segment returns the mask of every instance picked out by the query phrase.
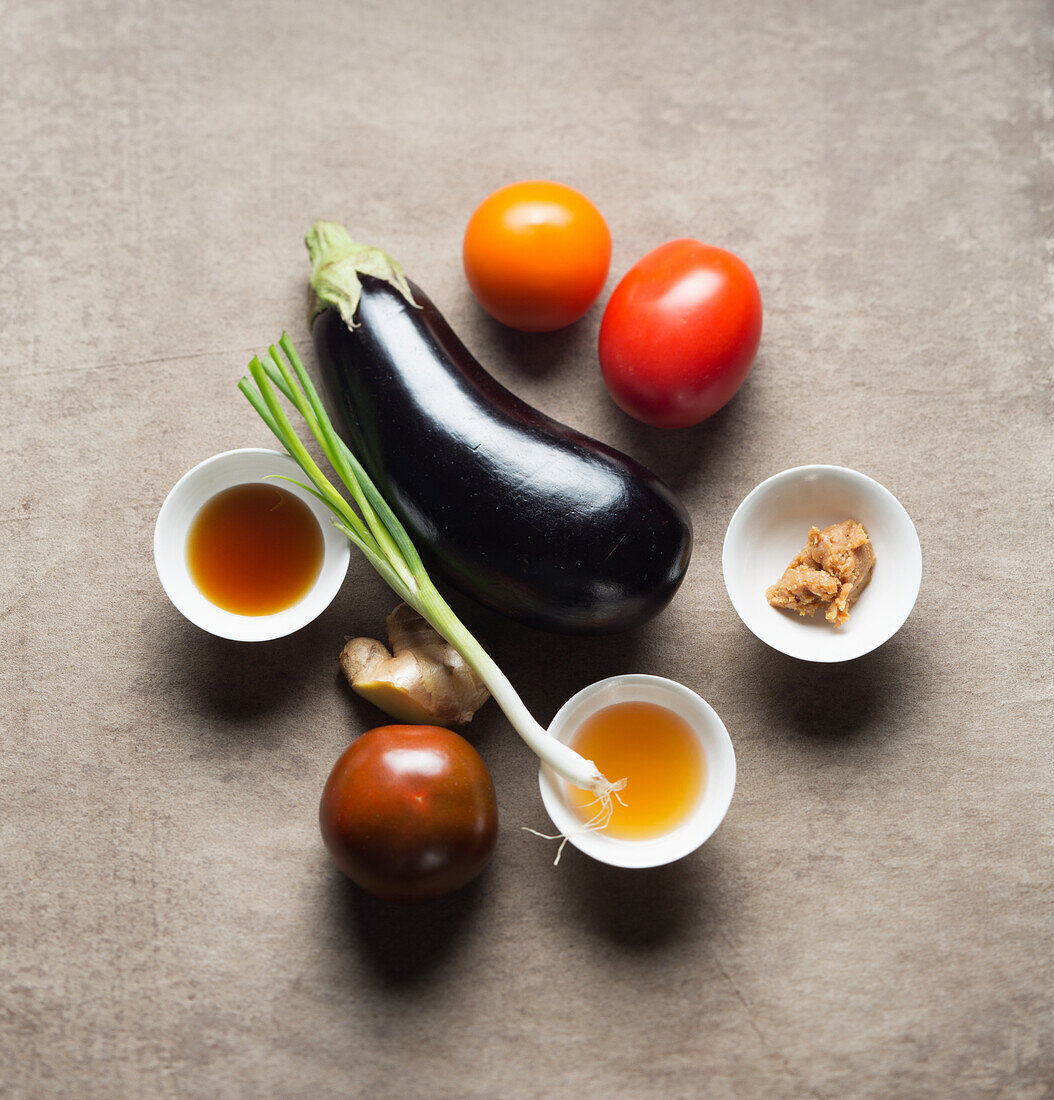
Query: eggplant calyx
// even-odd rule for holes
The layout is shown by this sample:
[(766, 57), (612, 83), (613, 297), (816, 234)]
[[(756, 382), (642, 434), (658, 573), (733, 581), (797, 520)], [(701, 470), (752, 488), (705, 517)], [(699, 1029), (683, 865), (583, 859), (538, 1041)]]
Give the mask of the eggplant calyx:
[(312, 265), (310, 280), (313, 295), (309, 316), (310, 321), (326, 308), (336, 308), (350, 329), (356, 327), (355, 317), (361, 294), (361, 275), (369, 275), (388, 283), (402, 295), (410, 305), (417, 306), (400, 264), (378, 248), (354, 241), (343, 226), (334, 222), (317, 221), (305, 239)]

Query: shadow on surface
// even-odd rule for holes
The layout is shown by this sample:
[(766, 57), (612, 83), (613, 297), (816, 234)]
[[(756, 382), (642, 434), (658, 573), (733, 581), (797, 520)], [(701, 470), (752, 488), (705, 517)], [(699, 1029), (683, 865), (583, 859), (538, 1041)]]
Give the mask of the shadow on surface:
[(345, 950), (366, 961), (385, 983), (392, 986), (409, 986), (423, 980), (449, 956), (474, 919), (487, 884), (488, 872), (486, 868), (473, 882), (444, 898), (416, 905), (398, 905), (380, 901), (363, 892), (341, 873), (333, 871), (327, 889), (327, 917), (332, 923), (335, 940)]
[(818, 744), (829, 742), (843, 743), (880, 730), (890, 732), (892, 714), (903, 705), (909, 708), (928, 677), (927, 663), (911, 650), (892, 641), (878, 650), (850, 662), (838, 664), (817, 664), (799, 661), (774, 651), (755, 639), (750, 651), (749, 678), (759, 686), (758, 701), (775, 724), (788, 728)]
[[(710, 418), (694, 426), (674, 429), (656, 428), (638, 421), (620, 410), (612, 400), (599, 435), (611, 446), (631, 456), (648, 468), (678, 494), (686, 494), (708, 474), (715, 463), (728, 463), (731, 457), (742, 453), (751, 420), (746, 393), (742, 392)], [(751, 384), (748, 377), (744, 390)]]
[[(594, 339), (591, 328), (585, 319), (553, 332), (541, 333), (520, 332), (502, 324), (478, 307), (484, 321), (488, 338), (498, 345), (503, 362), (511, 363), (516, 374), (537, 378), (545, 378), (554, 374), (571, 358)], [(510, 388), (515, 392), (515, 380), (510, 378)]]
[(711, 875), (704, 852), (696, 853), (674, 863), (654, 868), (630, 871), (605, 865), (579, 854), (565, 852), (564, 858), (577, 861), (561, 882), (570, 904), (583, 921), (593, 926), (597, 932), (625, 948), (640, 950), (664, 947), (698, 930), (701, 923), (711, 923), (713, 903), (708, 886)]
[(236, 725), (288, 707), (311, 679), (317, 669), (333, 662), (333, 631), (323, 617), (294, 634), (274, 641), (251, 643), (230, 641), (216, 637), (181, 619), (177, 629), (157, 634), (163, 640), (154, 653), (156, 663), (150, 675), (162, 678), (185, 698), (186, 706), (193, 711), (223, 718)]

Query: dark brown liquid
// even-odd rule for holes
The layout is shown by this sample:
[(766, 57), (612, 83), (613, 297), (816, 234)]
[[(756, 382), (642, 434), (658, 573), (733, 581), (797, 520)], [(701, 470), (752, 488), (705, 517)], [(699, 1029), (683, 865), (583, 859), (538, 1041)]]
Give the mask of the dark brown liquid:
[(186, 551), (189, 572), (196, 586), (209, 601), (230, 612), (250, 616), (273, 614), (294, 605), (311, 590), (320, 572), (324, 549), (323, 533), (309, 506), (288, 491), (266, 482), (234, 486), (215, 495), (200, 509), (189, 528)]

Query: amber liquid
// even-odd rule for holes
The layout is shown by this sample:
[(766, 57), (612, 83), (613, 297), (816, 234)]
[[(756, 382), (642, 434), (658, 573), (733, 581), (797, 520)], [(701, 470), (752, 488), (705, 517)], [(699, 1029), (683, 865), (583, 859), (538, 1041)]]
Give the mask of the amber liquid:
[[(706, 762), (698, 737), (686, 721), (666, 707), (642, 702), (627, 702), (605, 707), (584, 721), (571, 740), (572, 747), (584, 757), (593, 760), (604, 775), (613, 781), (625, 777), (628, 783), (620, 795), (626, 805), (616, 804), (605, 834), (624, 839), (644, 839), (665, 834), (683, 822), (698, 803), (705, 782)], [(597, 809), (591, 793), (568, 787), (570, 803), (585, 822), (592, 818)]]
[(249, 616), (269, 615), (294, 605), (311, 590), (321, 570), (324, 548), (323, 532), (309, 507), (292, 493), (272, 484), (255, 483), (235, 486), (216, 494), (199, 510), (190, 527), (185, 551), (192, 581), (209, 601), (232, 613)]

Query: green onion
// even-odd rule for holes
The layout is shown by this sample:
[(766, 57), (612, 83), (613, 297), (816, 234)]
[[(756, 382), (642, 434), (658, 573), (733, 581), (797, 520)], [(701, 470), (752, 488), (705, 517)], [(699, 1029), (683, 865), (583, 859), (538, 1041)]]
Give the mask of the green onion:
[[(610, 813), (612, 795), (623, 787), (626, 781), (609, 782), (594, 764), (549, 734), (530, 713), (505, 675), (455, 614), (430, 579), (408, 534), (357, 459), (336, 433), (320, 399), (287, 334), (283, 334), (278, 347), (271, 346), (268, 359), (253, 358), (248, 368), (252, 379), (242, 378), (239, 389), (307, 476), (310, 484), (295, 483), (313, 494), (333, 512), (335, 525), (354, 543), (389, 586), (435, 628), (475, 670), (518, 733), (539, 758), (572, 785), (596, 793), (602, 807), (592, 828), (603, 827)], [(350, 495), (355, 507), (338, 491), (308, 453), (281, 406), (276, 389), (303, 418), (327, 460)]]

